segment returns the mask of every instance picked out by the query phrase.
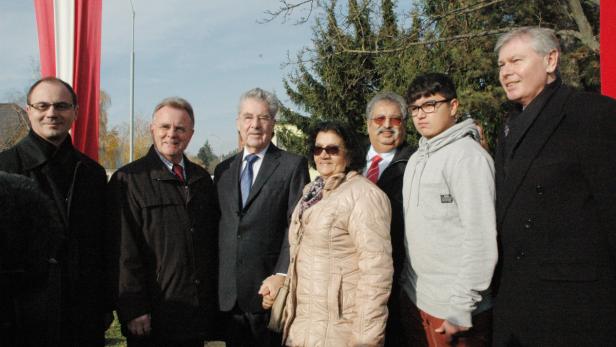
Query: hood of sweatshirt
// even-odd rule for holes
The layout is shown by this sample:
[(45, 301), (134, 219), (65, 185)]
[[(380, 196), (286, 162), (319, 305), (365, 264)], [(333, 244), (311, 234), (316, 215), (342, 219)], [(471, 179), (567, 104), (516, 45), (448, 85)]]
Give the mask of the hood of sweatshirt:
[(479, 141), (479, 132), (474, 122), (474, 120), (469, 118), (459, 123), (453, 125), (453, 126), (434, 137), (430, 139), (422, 137), (419, 142), (419, 147), (417, 151), (424, 155), (428, 156), (446, 146), (449, 144), (467, 136), (470, 136), (477, 141)]
[[(436, 152), (448, 145), (469, 135), (474, 139), (479, 142), (479, 132), (473, 120), (469, 118), (461, 122), (454, 125), (431, 139), (420, 138), (418, 150), (413, 154), (414, 159), (411, 167), (407, 166), (407, 171), (409, 171), (409, 182), (415, 182), (415, 179), (420, 180), (413, 186), (420, 187), (423, 173), (429, 157)], [(417, 204), (419, 204), (419, 197), (421, 193), (418, 188), (416, 192), (417, 196)], [(406, 196), (404, 201), (408, 201), (409, 196)], [(408, 206), (406, 204), (405, 211)]]

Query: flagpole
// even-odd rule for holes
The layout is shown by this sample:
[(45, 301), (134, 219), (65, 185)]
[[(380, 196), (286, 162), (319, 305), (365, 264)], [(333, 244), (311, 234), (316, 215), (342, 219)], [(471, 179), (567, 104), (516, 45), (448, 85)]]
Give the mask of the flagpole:
[(130, 127), (129, 134), (130, 138), (129, 153), (129, 162), (132, 162), (134, 159), (134, 77), (135, 55), (134, 45), (135, 19), (135, 13), (133, 0), (130, 0), (131, 5), (132, 21), (132, 31), (131, 52), (130, 75), (130, 94), (129, 98), (130, 112)]

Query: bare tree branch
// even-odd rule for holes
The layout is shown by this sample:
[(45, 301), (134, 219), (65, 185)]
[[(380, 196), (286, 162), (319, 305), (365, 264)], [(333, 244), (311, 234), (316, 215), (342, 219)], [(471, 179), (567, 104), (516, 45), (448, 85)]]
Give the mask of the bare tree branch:
[(303, 24), (307, 22), (311, 15), (315, 5), (315, 0), (302, 0), (294, 2), (290, 2), (287, 0), (280, 0), (280, 7), (275, 10), (269, 10), (263, 11), (268, 17), (258, 21), (259, 24), (268, 23), (272, 21), (278, 17), (282, 16), (283, 18), (282, 22), (285, 23), (293, 13), (297, 9), (306, 5), (309, 5), (308, 15), (304, 16), (297, 20), (295, 24)]
[(581, 5), (580, 0), (568, 0), (569, 7), (573, 18), (577, 25), (579, 32), (575, 33), (568, 30), (561, 31), (566, 35), (568, 34), (577, 38), (584, 44), (596, 53), (599, 53), (600, 49), (599, 43), (596, 38), (592, 31), (592, 27), (589, 22), (585, 14)]
[(461, 34), (437, 39), (421, 41), (414, 41), (408, 42), (401, 46), (389, 49), (361, 50), (344, 48), (339, 52), (334, 53), (336, 54), (348, 53), (359, 54), (372, 54), (393, 53), (405, 50), (413, 46), (426, 45), (442, 42), (462, 40), (473, 38), (500, 34), (514, 29), (514, 27), (504, 27), (506, 28), (501, 28), (490, 30)]

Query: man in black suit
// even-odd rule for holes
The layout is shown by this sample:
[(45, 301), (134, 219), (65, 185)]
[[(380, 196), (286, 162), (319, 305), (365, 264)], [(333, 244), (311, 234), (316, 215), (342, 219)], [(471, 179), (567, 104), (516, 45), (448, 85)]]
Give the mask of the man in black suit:
[(541, 346), (616, 346), (616, 213), (614, 198), (616, 191), (616, 101), (600, 95), (574, 91), (561, 82), (558, 71), (560, 51), (558, 40), (550, 28), (524, 27), (505, 34), (498, 39), (495, 50), (498, 54), (499, 78), (509, 100), (519, 105), (518, 113), (508, 118), (500, 135), (496, 152), (497, 223), (499, 230), (501, 253), (500, 275), (494, 308), (494, 346), (536, 345)]
[(258, 293), (263, 280), (266, 288), (264, 294), (276, 293), (282, 284), (289, 264), (288, 227), (289, 219), (305, 185), (309, 180), (306, 159), (279, 149), (271, 143), (279, 102), (273, 94), (256, 87), (240, 97), (237, 125), (243, 147), (241, 152), (218, 165), (215, 170), (215, 179), (221, 211), (219, 230), (220, 267), (219, 272), (219, 295), (220, 309), (226, 313), (226, 346), (280, 346), (280, 337), (272, 335), (267, 329), (268, 315), (261, 306), (261, 297)]
[(408, 112), (407, 105), (403, 97), (391, 92), (381, 92), (374, 96), (369, 102), (366, 109), (366, 122), (370, 143), (370, 147), (366, 156), (366, 164), (363, 173), (388, 195), (392, 208), (391, 234), (392, 246), (392, 254), (394, 265), (394, 273), (392, 290), (388, 304), (389, 315), (387, 323), (385, 342), (386, 346), (405, 346), (411, 341), (403, 336), (404, 327), (401, 321), (401, 307), (405, 301), (410, 304), (407, 296), (402, 294), (399, 277), (406, 257), (404, 234), (405, 234), (403, 215), (402, 188), (404, 172), (409, 157), (415, 150), (405, 142), (405, 123)]
[[(0, 170), (28, 177), (34, 181), (36, 186), (52, 203), (47, 215), (53, 215), (60, 223), (59, 243), (51, 243), (46, 250), (48, 260), (43, 268), (47, 271), (46, 283), (36, 286), (32, 283), (27, 283), (15, 298), (17, 346), (104, 346), (104, 332), (110, 321), (110, 290), (105, 279), (104, 236), (105, 194), (106, 175), (102, 166), (73, 147), (69, 131), (78, 114), (77, 96), (70, 85), (56, 77), (47, 77), (34, 82), (27, 95), (27, 112), (31, 127), (29, 134), (17, 144), (0, 154)], [(54, 224), (51, 219), (33, 222)]]
[(194, 116), (192, 106), (183, 98), (166, 98), (155, 107), (150, 128), (154, 144), (145, 156), (117, 170), (110, 180), (111, 232), (120, 232), (118, 315), (130, 347), (202, 347), (205, 340), (213, 339), (218, 313), (216, 296), (217, 258), (217, 227), (219, 214), (213, 182), (208, 171), (192, 162), (183, 154), (194, 132)]

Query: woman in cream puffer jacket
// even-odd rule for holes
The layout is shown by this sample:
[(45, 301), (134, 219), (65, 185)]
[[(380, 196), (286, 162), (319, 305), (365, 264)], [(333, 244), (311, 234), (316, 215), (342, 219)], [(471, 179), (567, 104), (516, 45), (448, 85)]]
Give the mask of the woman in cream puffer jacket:
[[(357, 169), (363, 165), (363, 161), (353, 165), (351, 152), (360, 150), (353, 147), (346, 130), (338, 124), (326, 123), (316, 127), (312, 143), (314, 158), (320, 177), (306, 186), (303, 197), (293, 213), (289, 233), (291, 259), (288, 274), (290, 282), (286, 306), (286, 320), (282, 341), (288, 346), (383, 346), (387, 312), (387, 303), (391, 288), (393, 272), (389, 228), (391, 216), (390, 204), (387, 197), (378, 187), (351, 168)], [(319, 191), (320, 198), (311, 200), (311, 192)], [(314, 189), (316, 184), (320, 185), (320, 189)]]

